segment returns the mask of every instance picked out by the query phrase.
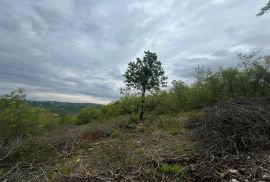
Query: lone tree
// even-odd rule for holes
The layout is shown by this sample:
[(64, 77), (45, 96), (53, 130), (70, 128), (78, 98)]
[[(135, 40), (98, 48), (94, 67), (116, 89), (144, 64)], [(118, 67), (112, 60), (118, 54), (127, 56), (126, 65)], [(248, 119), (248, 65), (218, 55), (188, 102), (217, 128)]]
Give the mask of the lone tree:
[(141, 103), (140, 120), (143, 120), (144, 110), (145, 101), (145, 97), (146, 91), (156, 91), (160, 89), (160, 85), (162, 87), (166, 87), (168, 83), (164, 81), (168, 78), (164, 75), (164, 70), (163, 70), (161, 62), (157, 60), (157, 56), (156, 53), (153, 53), (149, 51), (146, 51), (142, 61), (139, 57), (136, 61), (128, 63), (128, 68), (124, 75), (125, 79), (125, 83), (128, 88), (132, 87), (133, 88), (141, 92)]

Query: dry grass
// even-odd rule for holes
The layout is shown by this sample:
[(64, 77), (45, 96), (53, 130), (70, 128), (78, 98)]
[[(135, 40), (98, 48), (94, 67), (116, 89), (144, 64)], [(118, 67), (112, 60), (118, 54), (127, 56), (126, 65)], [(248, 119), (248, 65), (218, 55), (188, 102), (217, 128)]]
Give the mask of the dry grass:
[[(71, 125), (63, 125), (35, 138), (29, 139), (28, 144), (24, 144), (24, 156), (28, 156), (26, 163), (22, 163), (21, 154), (11, 152), (18, 157), (15, 161), (5, 160), (6, 167), (1, 166), (0, 176), (0, 180), (31, 181), (122, 181), (167, 181), (188, 180), (188, 176), (185, 172), (185, 168), (178, 164), (172, 164), (167, 160), (181, 155), (194, 153), (195, 149), (194, 145), (187, 140), (183, 135), (184, 131), (183, 122), (186, 118), (181, 116), (162, 116), (147, 116), (145, 123), (133, 124), (133, 119), (128, 116), (123, 116), (79, 126)], [(22, 152), (22, 149), (17, 150)]]
[[(219, 181), (230, 180), (234, 178), (239, 180), (250, 179), (262, 180), (262, 176), (269, 173), (270, 159), (267, 151), (259, 153), (247, 153), (243, 155), (213, 155), (210, 150), (200, 138), (196, 138), (194, 132), (203, 122), (205, 118), (210, 117), (201, 112), (197, 113), (184, 113), (172, 116), (168, 115), (148, 115), (143, 123), (134, 123), (134, 118), (127, 116), (122, 116), (94, 122), (84, 125), (79, 126), (69, 125), (63, 125), (37, 138), (34, 143), (25, 145), (26, 150), (25, 156), (31, 156), (27, 161), (27, 165), (20, 160), (14, 161), (7, 167), (1, 166), (0, 175), (0, 180), (35, 181), (73, 181), (77, 182), (84, 181)], [(236, 174), (231, 174), (227, 169), (234, 169), (239, 172)], [(6, 164), (11, 161), (7, 157), (5, 160)], [(196, 118), (191, 123), (189, 118)]]

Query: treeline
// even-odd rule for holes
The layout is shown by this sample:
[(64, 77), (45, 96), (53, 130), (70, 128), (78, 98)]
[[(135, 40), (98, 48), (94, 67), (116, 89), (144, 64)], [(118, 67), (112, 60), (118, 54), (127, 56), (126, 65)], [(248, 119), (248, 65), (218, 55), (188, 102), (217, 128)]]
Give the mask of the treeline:
[(41, 133), (47, 129), (54, 127), (57, 125), (65, 123), (77, 123), (77, 118), (75, 114), (79, 112), (83, 108), (98, 108), (102, 106), (98, 104), (75, 104), (71, 103), (51, 102), (28, 101), (22, 89), (17, 90), (10, 93), (0, 96), (0, 142), (1, 144), (1, 139), (5, 139), (20, 136), (28, 136), (35, 135)]
[[(238, 56), (241, 61), (241, 64), (227, 68), (221, 68), (217, 71), (213, 72), (211, 70), (198, 66), (195, 71), (195, 80), (193, 84), (189, 85), (180, 80), (178, 81), (174, 80), (172, 83), (173, 87), (169, 90), (160, 91), (146, 97), (145, 106), (145, 111), (158, 114), (167, 114), (198, 109), (211, 105), (219, 100), (225, 100), (238, 97), (242, 98), (253, 97), (270, 97), (270, 56), (262, 57), (257, 56), (257, 53), (252, 53), (247, 55), (239, 53)], [(76, 119), (76, 123), (81, 124), (87, 123), (99, 119), (105, 119), (109, 117), (128, 114), (137, 115), (140, 110), (141, 99), (138, 95), (126, 94), (119, 100), (98, 109), (83, 109), (78, 115)]]
[(84, 108), (98, 108), (102, 106), (103, 105), (91, 103), (70, 103), (66, 102), (48, 101), (27, 101), (31, 106), (36, 107), (44, 108), (54, 113), (60, 114), (61, 115), (65, 115), (67, 114), (72, 115), (77, 113)]
[[(168, 90), (159, 91), (152, 94), (148, 94), (145, 99), (145, 109), (146, 113), (159, 114), (169, 114), (200, 109), (206, 106), (209, 106), (219, 100), (226, 100), (231, 98), (264, 97), (270, 97), (270, 57), (259, 57), (254, 53), (248, 55), (238, 54), (242, 64), (227, 68), (221, 68), (214, 72), (203, 67), (197, 67), (195, 71), (195, 80), (193, 84), (189, 85), (180, 80), (172, 82), (172, 88)], [(141, 99), (139, 95), (128, 93), (124, 94), (120, 99), (110, 104), (97, 108), (89, 108), (81, 110), (78, 114), (72, 115), (58, 115), (47, 110), (29, 105), (25, 99), (25, 96), (21, 89), (0, 97), (0, 138), (7, 138), (13, 136), (18, 136), (37, 133), (47, 128), (63, 123), (84, 124), (97, 120), (104, 119), (121, 115), (131, 115), (134, 119), (137, 118), (141, 107)]]

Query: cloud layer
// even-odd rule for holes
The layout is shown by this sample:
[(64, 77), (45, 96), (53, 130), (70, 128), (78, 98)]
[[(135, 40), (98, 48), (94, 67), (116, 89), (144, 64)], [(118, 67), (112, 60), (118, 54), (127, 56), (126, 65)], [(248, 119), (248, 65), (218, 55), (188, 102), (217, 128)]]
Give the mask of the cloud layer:
[(1, 0), (0, 13), (0, 93), (8, 92), (17, 88), (24, 88), (27, 92), (30, 99), (45, 100), (53, 100), (77, 102), (91, 102), (106, 103), (119, 97), (119, 88), (124, 85), (122, 75), (126, 68), (128, 62), (143, 55), (143, 51), (148, 50), (156, 52), (164, 66), (170, 81), (174, 79), (181, 79), (192, 83), (194, 68), (199, 64), (214, 69), (220, 66), (236, 65), (237, 59), (234, 52), (241, 51), (261, 51), (263, 55), (269, 53), (270, 49), (270, 18), (268, 14), (259, 18), (255, 15), (266, 2), (266, 0), (248, 0), (244, 1), (226, 0), (170, 0), (164, 1), (160, 0), (132, 1), (118, 0), (114, 1), (56, 0)]

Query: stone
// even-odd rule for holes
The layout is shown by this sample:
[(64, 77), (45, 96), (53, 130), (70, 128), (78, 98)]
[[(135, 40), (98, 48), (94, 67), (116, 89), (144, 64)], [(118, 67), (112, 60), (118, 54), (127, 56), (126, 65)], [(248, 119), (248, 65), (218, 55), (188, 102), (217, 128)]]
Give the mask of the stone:
[(265, 180), (269, 180), (270, 179), (269, 175), (265, 174), (261, 176), (263, 177), (262, 178)]
[(238, 170), (232, 169), (227, 170), (230, 172), (228, 173), (234, 174), (238, 174), (239, 173)]

